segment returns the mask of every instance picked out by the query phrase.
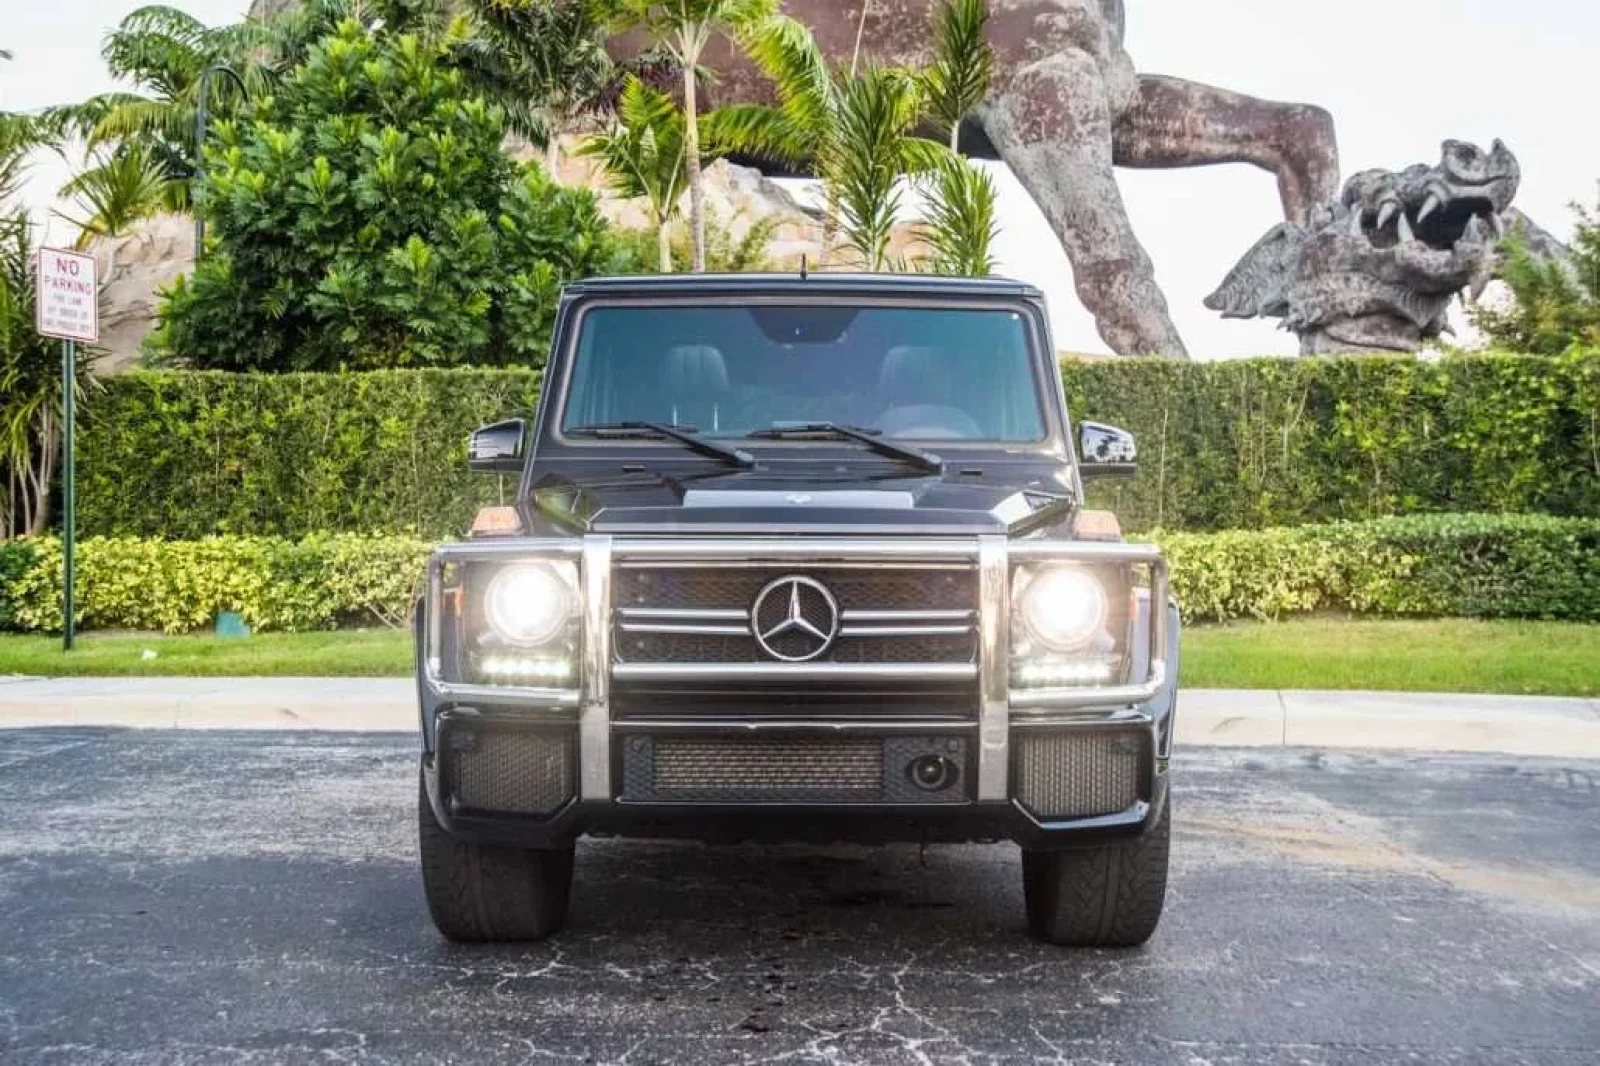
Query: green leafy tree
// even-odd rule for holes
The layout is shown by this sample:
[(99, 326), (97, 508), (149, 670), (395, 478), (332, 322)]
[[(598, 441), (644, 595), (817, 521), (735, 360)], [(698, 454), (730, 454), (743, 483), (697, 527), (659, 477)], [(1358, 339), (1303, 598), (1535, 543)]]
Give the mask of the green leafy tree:
[(1577, 221), (1569, 259), (1559, 260), (1534, 255), (1520, 233), (1513, 232), (1504, 243), (1501, 276), (1511, 291), (1511, 306), (1499, 308), (1480, 302), (1469, 311), (1473, 323), (1497, 349), (1555, 355), (1575, 347), (1600, 348), (1600, 219), (1574, 204)]
[(670, 96), (642, 84), (637, 78), (629, 77), (619, 99), (615, 123), (610, 130), (588, 137), (580, 148), (580, 155), (601, 161), (614, 191), (624, 197), (641, 197), (647, 199), (657, 238), (659, 272), (666, 273), (672, 270), (670, 221), (676, 215), (686, 179), (685, 116)]
[(935, 22), (936, 55), (934, 65), (921, 76), (929, 113), (946, 133), (951, 151), (958, 152), (961, 123), (986, 96), (994, 65), (993, 56), (987, 40), (988, 0), (944, 0), (937, 12)]
[(965, 276), (986, 276), (994, 272), (992, 244), (997, 232), (995, 215), (997, 194), (992, 179), (968, 160), (953, 156), (932, 171), (926, 184), (926, 218), (919, 228), (919, 235), (931, 252), (930, 267), (934, 273)]
[(693, 251), (692, 264), (695, 272), (706, 270), (703, 192), (697, 86), (701, 56), (713, 35), (719, 33), (739, 40), (747, 37), (776, 14), (777, 0), (611, 0), (613, 25), (638, 28), (670, 55), (682, 72), (683, 102), (685, 121), (685, 157), (690, 198), (690, 219)]
[(218, 125), (203, 199), (216, 245), (192, 276), (169, 291), (154, 344), (165, 354), (206, 368), (283, 370), (392, 367), (468, 363), (542, 363), (560, 285), (594, 270), (608, 254), (605, 226), (588, 191), (558, 188), (536, 167), (518, 167), (500, 149), (507, 127), (503, 113), (465, 90), (463, 73), (447, 62), (447, 46), (408, 35), (374, 34), (352, 20), (311, 48), (303, 65), (285, 77), (276, 95), (255, 101), (253, 118)]

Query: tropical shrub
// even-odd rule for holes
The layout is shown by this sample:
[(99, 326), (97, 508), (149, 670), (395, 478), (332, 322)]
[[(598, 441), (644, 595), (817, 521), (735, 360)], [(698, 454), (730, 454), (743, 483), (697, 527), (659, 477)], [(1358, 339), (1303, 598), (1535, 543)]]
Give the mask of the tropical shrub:
[[(352, 626), (403, 625), (409, 616), (429, 544), (418, 539), (337, 534), (293, 540), (267, 537), (218, 537), (189, 541), (129, 538), (87, 538), (78, 543), (75, 558), (77, 575), (75, 615), (84, 629), (128, 629), (182, 632), (208, 627), (219, 611), (238, 611), (252, 628), (265, 631), (302, 631)], [(59, 630), (61, 610), (61, 546), (54, 537), (20, 542), (28, 556), (19, 574), (15, 548), (10, 561), (0, 555), (0, 621), (25, 632)]]
[(484, 363), (538, 365), (543, 358), (562, 281), (594, 272), (606, 258), (605, 226), (589, 192), (557, 186), (535, 167), (515, 165), (500, 148), (507, 129), (503, 111), (464, 91), (462, 73), (446, 63), (446, 48), (409, 35), (375, 34), (348, 19), (268, 96), (251, 102), (249, 118), (217, 124), (202, 201), (215, 240), (191, 279), (180, 280), (168, 294), (155, 346), (194, 366), (240, 370), (327, 370)]
[[(1600, 622), (1600, 520), (1541, 516), (1429, 515), (1351, 523), (1202, 534), (1156, 534), (1173, 564), (1173, 591), (1188, 622), (1333, 611), (1380, 615), (1540, 618)], [(257, 630), (308, 630), (350, 625), (402, 625), (412, 607), (430, 542), (410, 537), (319, 534), (299, 540), (271, 537), (215, 537), (189, 541), (130, 538), (90, 538), (79, 543), (78, 611), (82, 627), (177, 631), (205, 628), (220, 610), (238, 611)], [(48, 631), (60, 626), (60, 545), (51, 537), (0, 545), (0, 629)]]
[(1600, 347), (1600, 219), (1574, 205), (1577, 221), (1570, 257), (1565, 261), (1539, 257), (1530, 250), (1522, 233), (1513, 232), (1504, 243), (1501, 276), (1510, 291), (1510, 306), (1500, 307), (1484, 301), (1473, 305), (1469, 314), (1473, 323), (1493, 344), (1511, 350), (1545, 354), (1559, 354), (1575, 346)]

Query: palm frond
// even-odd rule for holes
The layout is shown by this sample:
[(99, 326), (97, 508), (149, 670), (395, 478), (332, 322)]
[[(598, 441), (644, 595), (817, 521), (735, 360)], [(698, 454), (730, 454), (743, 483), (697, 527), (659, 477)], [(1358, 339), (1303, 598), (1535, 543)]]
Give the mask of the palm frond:
[(947, 135), (954, 150), (961, 121), (984, 100), (993, 71), (994, 61), (987, 37), (988, 0), (942, 0), (935, 18), (936, 63), (922, 76), (929, 110)]
[(806, 155), (815, 151), (831, 126), (837, 103), (837, 90), (833, 76), (810, 30), (802, 24), (786, 16), (776, 16), (757, 26), (741, 40), (749, 56), (773, 82), (780, 105), (797, 137), (802, 136), (809, 142), (787, 145), (789, 155)]
[(588, 137), (579, 147), (579, 155), (600, 161), (615, 192), (623, 196), (648, 198), (659, 221), (664, 221), (674, 214), (686, 180), (684, 115), (669, 95), (644, 85), (636, 78), (629, 78), (618, 101), (616, 120), (610, 130)]
[(951, 154), (925, 177), (923, 185), (927, 200), (927, 216), (918, 229), (919, 238), (930, 248), (932, 269), (937, 273), (965, 276), (988, 276), (994, 269), (992, 246), (998, 230), (995, 213), (996, 190), (991, 177), (967, 161)]
[(73, 199), (82, 214), (81, 219), (65, 216), (82, 230), (78, 243), (80, 248), (97, 235), (121, 235), (135, 222), (162, 209), (168, 201), (170, 178), (143, 147), (129, 146), (102, 157), (93, 165), (74, 176), (59, 191), (60, 196)]

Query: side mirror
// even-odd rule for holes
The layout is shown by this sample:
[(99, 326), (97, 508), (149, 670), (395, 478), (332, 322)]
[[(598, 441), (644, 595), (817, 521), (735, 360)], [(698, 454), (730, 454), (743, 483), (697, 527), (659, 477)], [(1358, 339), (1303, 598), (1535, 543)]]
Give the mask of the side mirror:
[(489, 473), (520, 473), (522, 469), (527, 425), (524, 419), (516, 418), (479, 427), (470, 434), (468, 445), (468, 469), (474, 472)]
[(1081, 475), (1087, 477), (1130, 477), (1137, 471), (1137, 448), (1134, 436), (1126, 430), (1106, 424), (1085, 421), (1079, 423), (1079, 439), (1078, 456)]

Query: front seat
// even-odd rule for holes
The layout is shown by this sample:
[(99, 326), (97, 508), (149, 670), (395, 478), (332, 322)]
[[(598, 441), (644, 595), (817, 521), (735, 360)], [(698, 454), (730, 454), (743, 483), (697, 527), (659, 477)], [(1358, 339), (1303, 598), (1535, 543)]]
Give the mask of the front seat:
[(940, 439), (982, 437), (982, 429), (967, 412), (950, 403), (950, 383), (944, 375), (935, 349), (919, 346), (895, 346), (886, 353), (880, 373), (878, 395), (884, 409), (874, 423), (888, 437), (914, 437)]
[(670, 410), (667, 421), (695, 426), (703, 432), (713, 433), (719, 430), (731, 389), (725, 361), (720, 349), (707, 345), (682, 345), (669, 348), (664, 362), (661, 385)]

